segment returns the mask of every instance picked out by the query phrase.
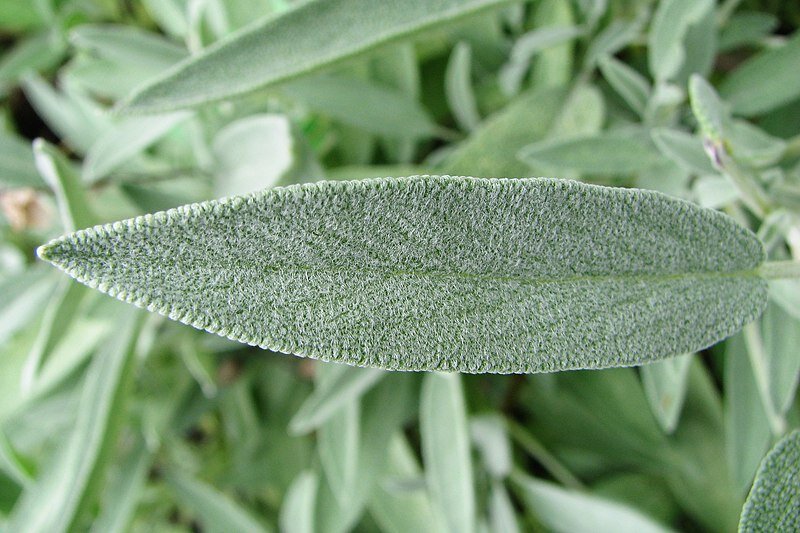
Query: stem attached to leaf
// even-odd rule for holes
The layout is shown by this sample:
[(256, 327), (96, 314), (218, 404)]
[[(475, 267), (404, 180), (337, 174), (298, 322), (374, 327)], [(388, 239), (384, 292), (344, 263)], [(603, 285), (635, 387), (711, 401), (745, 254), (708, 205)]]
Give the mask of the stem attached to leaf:
[(773, 261), (767, 262), (761, 265), (758, 270), (761, 277), (769, 280), (776, 279), (800, 279), (800, 261), (788, 261)]

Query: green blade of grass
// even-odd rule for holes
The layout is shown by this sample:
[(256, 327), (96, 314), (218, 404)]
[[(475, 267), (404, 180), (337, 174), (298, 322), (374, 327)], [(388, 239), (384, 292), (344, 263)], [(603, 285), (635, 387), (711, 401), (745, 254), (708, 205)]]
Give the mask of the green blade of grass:
[(702, 349), (731, 334), (758, 315), (766, 304), (767, 284), (757, 269), (765, 254), (757, 237), (724, 215), (649, 191), (607, 188), (568, 181), (533, 178), (513, 180), (425, 176), (289, 186), (247, 196), (202, 203), (82, 231), (54, 240), (38, 253), (80, 281), (123, 300), (232, 339), (288, 353), (378, 368), (445, 370), (476, 372), (533, 372), (629, 365)]
[(147, 83), (133, 94), (121, 107), (123, 112), (155, 112), (190, 107), (240, 95), (310, 73), (373, 49), (383, 44), (412, 36), (451, 21), (512, 2), (508, 0), (418, 0), (399, 2), (376, 2), (369, 0), (328, 0), (320, 2), (307, 2), (276, 17), (271, 16), (223, 41), (199, 55), (179, 64), (164, 75)]

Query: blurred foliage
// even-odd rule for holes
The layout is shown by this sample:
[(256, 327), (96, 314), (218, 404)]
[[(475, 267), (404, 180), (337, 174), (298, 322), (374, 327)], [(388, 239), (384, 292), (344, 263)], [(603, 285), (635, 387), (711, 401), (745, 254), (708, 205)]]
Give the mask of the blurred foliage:
[(704, 352), (642, 368), (523, 376), (448, 376), (379, 372), (305, 360), (243, 346), (126, 306), (78, 285), (35, 259), (34, 247), (65, 231), (215, 197), (303, 181), (446, 172), (495, 177), (542, 175), (657, 190), (724, 211), (758, 233), (773, 260), (800, 259), (800, 8), (797, 3), (768, 0), (736, 1), (537, 0), (503, 5), (355, 56), (339, 66), (224, 102), (160, 115), (122, 116), (108, 111), (141, 84), (259, 18), (279, 16), (292, 8), (290, 0), (1, 0), (0, 16), (0, 529), (15, 531), (348, 531), (443, 531), (449, 527), (486, 531), (733, 530), (762, 457), (780, 437), (800, 424), (796, 390), (800, 358), (800, 282), (772, 281), (770, 309), (739, 335)]

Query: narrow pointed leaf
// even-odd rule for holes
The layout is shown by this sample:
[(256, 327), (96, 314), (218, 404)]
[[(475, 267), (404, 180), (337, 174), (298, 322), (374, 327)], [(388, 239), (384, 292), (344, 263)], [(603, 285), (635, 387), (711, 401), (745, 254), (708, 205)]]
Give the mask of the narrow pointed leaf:
[(427, 176), (306, 184), (198, 204), (80, 231), (60, 238), (39, 249), (39, 255), (85, 283), (115, 297), (231, 339), (287, 353), (386, 369), (456, 370), (470, 372), (536, 372), (639, 364), (669, 355), (700, 350), (732, 334), (763, 311), (768, 288), (756, 269), (763, 262), (764, 250), (757, 238), (725, 215), (650, 191), (607, 188), (568, 181), (533, 178), (512, 180)]
[(739, 532), (776, 531), (796, 531), (800, 530), (800, 467), (800, 431), (796, 430), (780, 441), (768, 454), (761, 465), (752, 488), (743, 509), (739, 526)]
[(375, 2), (371, 0), (327, 0), (323, 2), (308, 2), (277, 17), (271, 16), (223, 41), (199, 55), (179, 64), (163, 76), (149, 83), (134, 93), (123, 109), (128, 112), (155, 112), (190, 107), (243, 94), (313, 72), (370, 50), (385, 43), (398, 40), (489, 8), (512, 3), (508, 0), (417, 0), (401, 2)]
[(762, 114), (790, 102), (800, 96), (800, 77), (796, 74), (800, 66), (800, 32), (796, 32), (783, 46), (763, 52), (744, 63), (740, 68), (735, 69), (720, 87), (720, 93), (729, 102), (736, 113), (747, 116)]
[(249, 510), (211, 485), (175, 469), (171, 469), (166, 472), (165, 478), (171, 490), (177, 499), (199, 518), (204, 530), (213, 533), (219, 533), (232, 531), (252, 533), (265, 533), (269, 531)]
[(475, 531), (475, 499), (466, 410), (460, 376), (456, 374), (430, 373), (424, 377), (420, 403), (420, 429), (426, 481), (432, 500), (442, 514), (451, 531), (458, 531), (467, 533)]

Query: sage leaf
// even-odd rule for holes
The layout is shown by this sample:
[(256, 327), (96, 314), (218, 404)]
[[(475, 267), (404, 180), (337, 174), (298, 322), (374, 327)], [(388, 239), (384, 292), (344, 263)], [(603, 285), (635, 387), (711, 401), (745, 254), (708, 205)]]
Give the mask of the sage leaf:
[(756, 270), (765, 257), (760, 240), (725, 215), (650, 191), (608, 188), (568, 181), (537, 178), (509, 180), (437, 176), (420, 176), (297, 185), (192, 205), (76, 232), (43, 245), (37, 253), (80, 281), (113, 296), (221, 336), (286, 353), (385, 369), (513, 373), (633, 365), (675, 354), (697, 351), (727, 337), (760, 314), (766, 304), (767, 285)]
[(466, 410), (460, 375), (456, 374), (429, 373), (423, 381), (420, 403), (420, 428), (426, 483), (432, 500), (445, 519), (449, 531), (475, 532), (476, 507)]
[(650, 70), (656, 80), (661, 81), (671, 79), (680, 69), (686, 57), (686, 52), (683, 43), (690, 26), (700, 21), (713, 6), (713, 2), (706, 0), (666, 0), (659, 3), (652, 21), (651, 29), (648, 35), (648, 61)]
[(739, 532), (764, 531), (796, 531), (800, 529), (800, 485), (798, 481), (800, 474), (800, 430), (796, 430), (780, 441), (768, 454), (761, 465), (752, 488), (743, 509), (739, 525)]
[(34, 163), (34, 159), (30, 144), (15, 135), (0, 130), (0, 189), (23, 187), (39, 187), (43, 185)]
[(800, 65), (800, 32), (796, 32), (782, 47), (763, 52), (744, 63), (727, 77), (720, 88), (720, 93), (731, 105), (734, 112), (746, 116), (762, 114), (790, 102), (800, 96), (800, 78), (796, 74)]
[(510, 4), (510, 0), (418, 0), (386, 3), (369, 0), (327, 0), (323, 2), (307, 2), (278, 16), (270, 16), (211, 47), (206, 51), (179, 64), (134, 92), (122, 109), (127, 112), (158, 112), (190, 107), (243, 94), (307, 74), (371, 50), (380, 45), (398, 40), (489, 8)]

